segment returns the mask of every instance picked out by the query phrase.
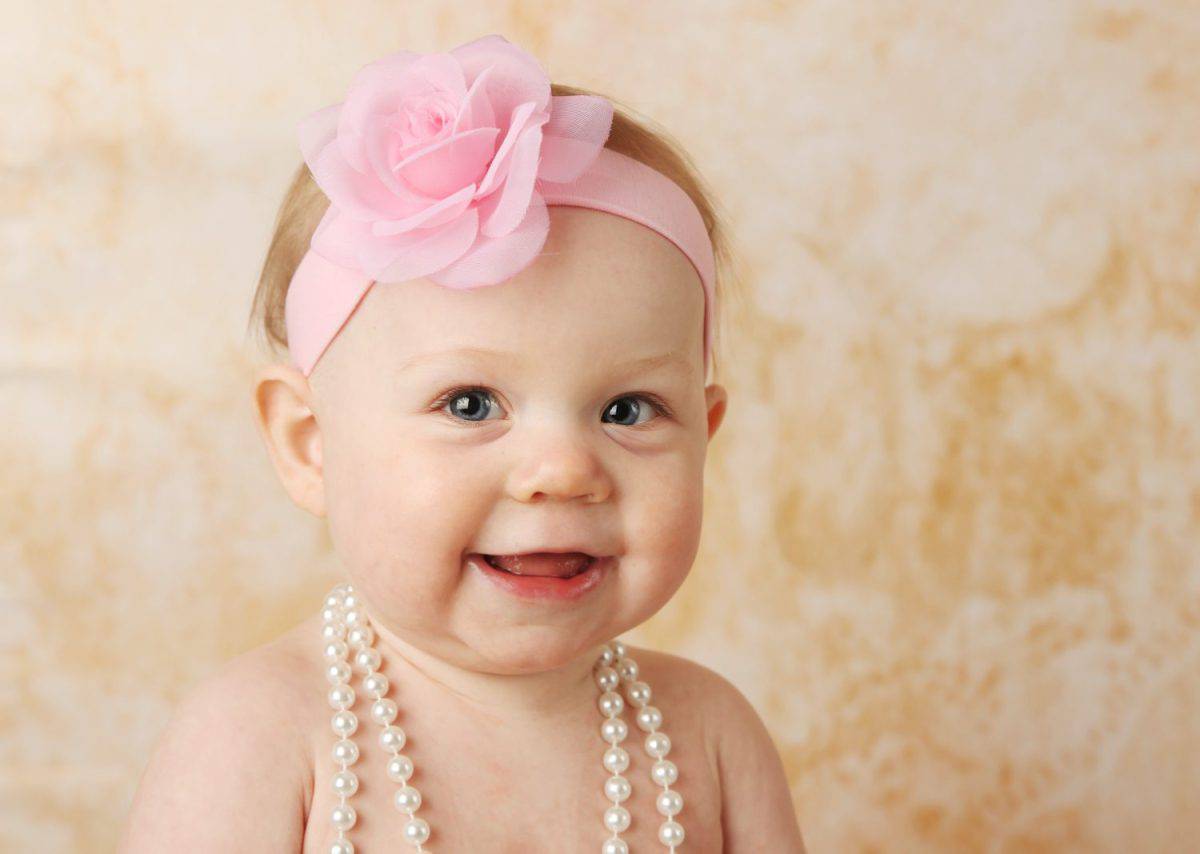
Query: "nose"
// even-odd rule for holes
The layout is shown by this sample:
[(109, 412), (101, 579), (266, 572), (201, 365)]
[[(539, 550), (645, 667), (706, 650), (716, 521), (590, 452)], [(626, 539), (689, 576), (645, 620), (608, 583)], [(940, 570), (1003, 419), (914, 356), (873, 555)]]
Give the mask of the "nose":
[(508, 491), (517, 501), (528, 502), (544, 499), (568, 501), (583, 497), (588, 504), (607, 500), (612, 488), (611, 481), (597, 457), (580, 443), (564, 443), (550, 444), (542, 443), (536, 446), (536, 452), (528, 456), (523, 463), (512, 471), (509, 478)]

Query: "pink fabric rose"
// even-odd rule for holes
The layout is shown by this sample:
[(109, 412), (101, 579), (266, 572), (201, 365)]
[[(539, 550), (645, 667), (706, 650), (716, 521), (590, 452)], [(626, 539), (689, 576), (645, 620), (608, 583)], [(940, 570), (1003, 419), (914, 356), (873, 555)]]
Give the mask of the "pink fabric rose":
[(544, 245), (550, 221), (536, 182), (571, 182), (591, 166), (611, 130), (612, 108), (608, 100), (592, 96), (551, 96), (549, 77), (533, 57), (495, 33), (442, 53), (421, 54), (401, 51), (363, 67), (353, 79), (345, 100), (306, 117), (299, 125), (300, 147), (314, 179), (332, 203), (313, 235), (312, 250), (333, 263), (369, 275), (376, 281), (395, 282), (426, 277), (444, 286), (462, 288), (499, 283), (532, 262)]

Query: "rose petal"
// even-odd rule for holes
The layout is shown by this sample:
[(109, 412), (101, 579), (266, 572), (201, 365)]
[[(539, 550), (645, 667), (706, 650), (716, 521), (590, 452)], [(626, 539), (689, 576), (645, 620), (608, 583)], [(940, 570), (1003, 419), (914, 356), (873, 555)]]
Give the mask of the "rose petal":
[(457, 192), (430, 205), (416, 214), (398, 220), (379, 220), (372, 223), (371, 227), (373, 235), (380, 236), (398, 235), (415, 230), (432, 228), (444, 224), (457, 217), (467, 209), (475, 195), (477, 189), (475, 184), (469, 184)]
[(479, 192), (481, 196), (491, 193), (499, 183), (507, 177), (509, 157), (513, 146), (523, 131), (531, 124), (547, 120), (544, 115), (534, 118), (536, 106), (532, 101), (517, 106), (508, 124), (509, 130), (495, 154), (480, 185)]
[(431, 145), (396, 164), (393, 171), (409, 186), (428, 197), (441, 198), (468, 184), (474, 184), (483, 176), (495, 149), (495, 141), (499, 131), (492, 126), (467, 131), (458, 136), (445, 139)]
[(343, 156), (352, 167), (361, 172), (367, 172), (368, 163), (361, 153), (362, 130), (366, 119), (373, 111), (371, 100), (365, 93), (374, 90), (390, 91), (407, 67), (419, 59), (421, 54), (408, 51), (399, 51), (368, 64), (361, 68), (353, 77), (348, 91), (357, 90), (361, 92), (352, 104), (348, 96), (343, 102), (338, 127), (338, 137)]
[(549, 119), (543, 128), (544, 139), (541, 148), (541, 160), (537, 176), (542, 180), (564, 183), (574, 181), (591, 166), (610, 134), (613, 112), (612, 103), (606, 99), (588, 95), (553, 96)]
[[(551, 92), (549, 77), (544, 69), (534, 57), (498, 34), (490, 34), (455, 48), (449, 52), (459, 61), (466, 80), (472, 82), (487, 66), (492, 66), (487, 84), (488, 99), (497, 119), (502, 121), (511, 115), (517, 106), (526, 102), (533, 102), (535, 111), (542, 112), (548, 108)], [(501, 133), (506, 133), (509, 127), (500, 124)]]
[(302, 155), (306, 162), (311, 163), (316, 160), (322, 149), (336, 137), (338, 120), (342, 106), (339, 102), (310, 114), (300, 121), (297, 128)]
[(443, 90), (454, 104), (461, 103), (466, 93), (466, 83), (456, 59), (445, 53), (425, 54), (400, 51), (364, 66), (351, 81), (338, 123), (338, 141), (346, 161), (359, 172), (366, 172), (370, 166), (361, 148), (367, 125), (396, 114), (399, 106), (406, 98), (426, 94), (435, 89)]
[(343, 158), (338, 143), (334, 141), (325, 146), (315, 160), (308, 163), (314, 179), (326, 196), (347, 215), (360, 220), (371, 221), (383, 218), (393, 218), (405, 216), (408, 212), (405, 208), (404, 200), (393, 195), (372, 175), (365, 175), (352, 168)]
[(525, 130), (513, 147), (512, 160), (507, 178), (496, 194), (499, 198), (492, 213), (481, 223), (481, 231), (490, 238), (510, 233), (525, 217), (533, 191), (538, 169), (539, 150), (542, 139), (542, 129), (540, 125)]
[(546, 204), (539, 194), (533, 193), (525, 217), (517, 227), (507, 234), (497, 237), (489, 237), (480, 232), (473, 246), (458, 259), (441, 270), (427, 276), (430, 280), (442, 286), (463, 289), (496, 284), (513, 276), (534, 260), (543, 249), (549, 229), (549, 218)]
[(480, 127), (495, 127), (496, 121), (494, 110), (487, 96), (486, 82), (491, 72), (491, 66), (483, 69), (471, 84), (462, 104), (452, 130), (455, 133)]
[(459, 218), (430, 234), (423, 232), (409, 232), (404, 238), (417, 237), (399, 246), (377, 245), (363, 248), (360, 254), (363, 269), (380, 282), (398, 282), (419, 278), (441, 269), (458, 258), (473, 244), (478, 232), (478, 214), (472, 207)]
[(310, 245), (316, 252), (332, 262), (351, 269), (357, 269), (359, 263), (357, 248), (366, 240), (371, 239), (369, 224), (344, 216), (336, 206), (330, 205), (314, 232)]
[(428, 206), (432, 201), (429, 197), (417, 192), (394, 174), (388, 152), (394, 141), (393, 132), (388, 128), (379, 124), (369, 127), (363, 140), (362, 148), (370, 164), (370, 174), (376, 178), (398, 199), (398, 203), (406, 215), (414, 214)]

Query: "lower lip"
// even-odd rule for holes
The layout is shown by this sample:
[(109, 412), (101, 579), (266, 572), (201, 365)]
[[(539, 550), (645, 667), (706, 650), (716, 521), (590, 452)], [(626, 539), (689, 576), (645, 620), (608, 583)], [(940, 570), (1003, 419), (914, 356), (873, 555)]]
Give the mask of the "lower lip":
[(533, 600), (551, 600), (555, 601), (574, 600), (581, 598), (598, 585), (611, 567), (615, 559), (611, 556), (595, 559), (586, 570), (570, 578), (561, 578), (512, 574), (494, 567), (481, 555), (471, 554), (466, 561), (502, 589), (518, 597)]

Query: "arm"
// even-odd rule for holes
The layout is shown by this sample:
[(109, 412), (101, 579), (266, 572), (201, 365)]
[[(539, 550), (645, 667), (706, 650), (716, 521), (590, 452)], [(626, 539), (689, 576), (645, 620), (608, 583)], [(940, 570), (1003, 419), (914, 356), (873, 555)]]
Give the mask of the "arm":
[(306, 750), (298, 728), (291, 720), (288, 694), (269, 658), (253, 653), (235, 659), (204, 681), (183, 700), (168, 723), (141, 778), (119, 848), (120, 854), (257, 851), (268, 840), (273, 851), (301, 851), (304, 828), (309, 770)]
[(717, 750), (721, 792), (721, 816), (725, 854), (750, 854), (767, 851), (783, 854), (807, 854), (804, 845), (782, 760), (765, 725), (750, 702), (733, 684), (718, 674), (721, 690), (721, 710)]

